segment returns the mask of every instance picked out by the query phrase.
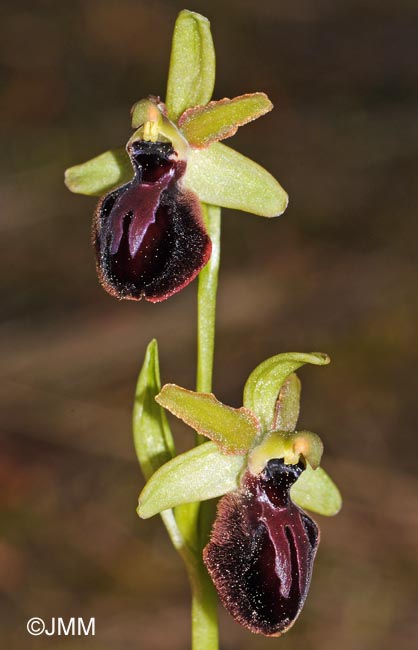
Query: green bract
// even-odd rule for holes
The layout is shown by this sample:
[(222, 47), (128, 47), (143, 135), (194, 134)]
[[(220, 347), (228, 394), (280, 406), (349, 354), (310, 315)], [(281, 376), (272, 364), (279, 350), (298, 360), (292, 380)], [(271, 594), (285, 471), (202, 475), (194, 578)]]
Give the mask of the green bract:
[[(161, 389), (157, 340), (152, 340), (147, 348), (143, 365), (137, 382), (133, 414), (133, 430), (135, 449), (145, 479), (149, 479), (158, 468), (175, 455), (175, 450), (170, 428), (164, 411), (156, 404), (155, 397)], [(162, 519), (174, 546), (180, 552), (184, 552), (185, 543), (175, 519), (173, 511), (166, 510), (160, 514)]]
[[(286, 464), (297, 464), (301, 459), (306, 467), (291, 492), (293, 500), (301, 507), (326, 515), (336, 514), (341, 506), (341, 496), (333, 481), (319, 465), (323, 450), (321, 439), (312, 432), (295, 430), (299, 410), (300, 382), (293, 371), (305, 363), (320, 365), (329, 364), (329, 358), (322, 354), (287, 353), (270, 358), (256, 368), (247, 380), (244, 392), (246, 406), (239, 409), (228, 407), (217, 400), (213, 394), (190, 391), (172, 384), (165, 385), (155, 399), (158, 403), (192, 427), (198, 433), (212, 440), (170, 460), (152, 475), (140, 496), (138, 514), (144, 518), (182, 504), (211, 499), (237, 489), (244, 468), (255, 474), (262, 472), (268, 461), (275, 458), (283, 458)], [(156, 428), (156, 446), (161, 445), (161, 432)]]
[(150, 343), (147, 348), (143, 365), (137, 382), (133, 413), (133, 428), (135, 449), (143, 474), (147, 479), (162, 465), (175, 455), (174, 443), (169, 425), (164, 410), (160, 408), (155, 399), (161, 389), (157, 342), (154, 338)]

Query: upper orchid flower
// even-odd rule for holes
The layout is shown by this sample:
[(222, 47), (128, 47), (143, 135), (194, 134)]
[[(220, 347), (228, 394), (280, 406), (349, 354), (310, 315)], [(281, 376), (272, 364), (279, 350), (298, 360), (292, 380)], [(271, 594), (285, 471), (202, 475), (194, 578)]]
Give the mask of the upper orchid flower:
[[(155, 125), (155, 135), (159, 140), (146, 140), (143, 132), (130, 140), (127, 149), (134, 171), (133, 179), (105, 196), (99, 203), (95, 215), (93, 232), (96, 254), (98, 275), (105, 289), (117, 298), (139, 299), (143, 297), (152, 302), (163, 300), (187, 285), (194, 278), (209, 259), (211, 251), (211, 242), (203, 224), (202, 211), (197, 196), (181, 184), (186, 168), (186, 161), (174, 147), (174, 142), (162, 141), (157, 124), (149, 120), (148, 124)], [(151, 111), (155, 105), (149, 102)], [(159, 111), (156, 105), (154, 111)]]
[[(171, 384), (165, 385), (155, 399), (162, 406), (211, 440), (162, 464), (175, 452), (169, 448), (170, 436), (166, 422), (160, 413), (164, 438), (148, 430), (144, 402), (150, 408), (152, 392), (144, 392), (145, 380), (156, 362), (156, 351), (151, 344), (138, 385), (138, 402), (134, 420), (138, 438), (137, 450), (145, 474), (149, 479), (139, 498), (138, 514), (144, 519), (160, 512), (167, 518), (168, 509), (175, 508), (175, 518), (182, 522), (181, 505), (221, 496), (210, 539), (203, 550), (203, 559), (223, 604), (236, 620), (253, 632), (277, 637), (293, 625), (303, 606), (309, 589), (315, 555), (319, 544), (319, 530), (317, 524), (304, 512), (304, 508), (325, 515), (335, 515), (341, 507), (341, 497), (335, 484), (320, 466), (323, 448), (320, 438), (311, 431), (295, 431), (299, 412), (300, 382), (294, 371), (306, 363), (321, 365), (329, 363), (327, 355), (292, 353), (277, 355), (260, 364), (249, 376), (244, 389), (244, 406), (238, 409), (225, 406), (212, 395), (190, 391)], [(149, 467), (151, 434), (161, 445), (161, 454), (153, 454), (154, 468)]]
[(211, 242), (205, 226), (201, 203), (248, 211), (266, 217), (277, 216), (285, 210), (288, 200), (286, 192), (268, 172), (252, 161), (219, 142), (233, 135), (238, 127), (261, 116), (273, 108), (265, 93), (254, 93), (217, 101), (211, 101), (215, 77), (215, 57), (209, 23), (203, 16), (186, 10), (180, 13), (175, 26), (165, 104), (153, 96), (136, 103), (132, 109), (132, 126), (135, 130), (125, 148), (106, 152), (84, 163), (67, 169), (65, 182), (72, 192), (102, 197), (94, 214), (93, 236), (98, 274), (103, 287), (113, 296), (134, 300), (144, 299), (154, 302), (164, 300), (191, 282), (207, 262), (211, 253)]

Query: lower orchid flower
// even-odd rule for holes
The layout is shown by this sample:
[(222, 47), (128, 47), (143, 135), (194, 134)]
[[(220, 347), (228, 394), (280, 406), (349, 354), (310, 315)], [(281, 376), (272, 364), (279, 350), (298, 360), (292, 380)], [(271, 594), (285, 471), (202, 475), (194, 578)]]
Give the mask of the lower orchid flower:
[[(149, 349), (138, 385), (138, 398), (134, 418), (138, 455), (149, 479), (139, 498), (138, 515), (147, 518), (159, 512), (166, 517), (170, 511), (181, 520), (181, 510), (186, 504), (221, 497), (209, 540), (203, 550), (203, 560), (217, 590), (221, 601), (236, 621), (254, 632), (277, 637), (292, 626), (304, 605), (311, 579), (314, 560), (319, 542), (319, 528), (304, 509), (324, 515), (335, 515), (341, 507), (341, 497), (337, 487), (320, 465), (323, 449), (320, 437), (309, 431), (295, 431), (299, 412), (300, 382), (294, 371), (304, 364), (324, 365), (330, 362), (326, 355), (293, 353), (277, 355), (261, 364), (250, 375), (244, 388), (244, 406), (238, 409), (225, 406), (211, 394), (190, 391), (172, 384), (165, 385), (160, 391), (155, 342)], [(175, 457), (167, 422), (160, 412), (161, 431), (148, 438), (144, 430), (146, 413), (153, 395), (160, 405), (211, 440)], [(166, 455), (157, 461), (158, 471), (150, 471), (149, 460), (158, 458), (152, 453), (154, 436)], [(152, 374), (158, 381), (146, 389), (144, 380)], [(162, 464), (171, 455), (171, 460)]]
[(283, 459), (270, 459), (260, 474), (256, 476), (248, 469), (242, 478), (240, 489), (223, 497), (220, 502), (210, 541), (204, 550), (203, 558), (224, 605), (236, 620), (254, 632), (276, 637), (286, 631), (294, 622), (304, 604), (310, 584), (313, 564), (319, 541), (319, 529), (313, 520), (292, 502), (289, 492), (306, 467), (302, 461), (295, 465), (287, 465)]

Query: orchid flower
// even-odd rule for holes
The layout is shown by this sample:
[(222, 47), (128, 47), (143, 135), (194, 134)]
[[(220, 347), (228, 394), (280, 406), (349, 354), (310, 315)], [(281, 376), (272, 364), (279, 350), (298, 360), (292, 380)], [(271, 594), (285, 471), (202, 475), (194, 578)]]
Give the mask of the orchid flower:
[(193, 280), (209, 260), (211, 253), (211, 240), (204, 223), (201, 204), (238, 209), (269, 217), (280, 215), (287, 207), (288, 197), (280, 184), (261, 166), (219, 142), (232, 136), (239, 127), (263, 115), (272, 109), (273, 105), (264, 93), (257, 92), (211, 102), (215, 78), (215, 57), (209, 22), (203, 16), (186, 10), (180, 13), (175, 26), (165, 104), (157, 97), (151, 96), (136, 103), (131, 110), (133, 132), (124, 148), (106, 152), (86, 162), (68, 169), (65, 176), (66, 185), (73, 192), (101, 197), (94, 214), (93, 238), (98, 276), (103, 287), (112, 295), (120, 299), (162, 301), (179, 291)]
[[(155, 397), (156, 402), (210, 440), (162, 464), (150, 477), (139, 498), (138, 515), (146, 518), (189, 503), (221, 497), (209, 541), (203, 550), (203, 559), (223, 604), (235, 620), (255, 633), (278, 637), (293, 625), (304, 604), (310, 584), (314, 560), (319, 542), (319, 528), (304, 509), (328, 516), (337, 514), (341, 506), (341, 497), (336, 485), (320, 465), (324, 446), (318, 434), (297, 429), (301, 384), (294, 371), (306, 363), (322, 366), (330, 362), (325, 354), (286, 353), (270, 358), (258, 366), (249, 376), (244, 389), (244, 406), (237, 409), (224, 405), (212, 394), (190, 391), (172, 384), (165, 385)], [(138, 387), (156, 359), (154, 353), (145, 364)], [(138, 431), (143, 430), (143, 420), (138, 418)]]

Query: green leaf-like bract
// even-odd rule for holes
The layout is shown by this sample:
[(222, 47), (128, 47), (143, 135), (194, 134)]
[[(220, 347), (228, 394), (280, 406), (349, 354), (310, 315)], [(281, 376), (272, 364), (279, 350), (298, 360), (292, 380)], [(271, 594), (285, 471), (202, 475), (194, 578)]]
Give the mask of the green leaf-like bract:
[(209, 438), (213, 441), (227, 454), (244, 454), (248, 452), (259, 430), (257, 419), (253, 413), (242, 407), (238, 409), (227, 406), (222, 403), (211, 393), (204, 393), (191, 391), (172, 384), (166, 384), (156, 399), (158, 403), (194, 429), (200, 434)]
[(271, 174), (259, 165), (226, 145), (217, 142), (204, 149), (189, 149), (186, 173), (183, 180), (185, 186), (195, 192), (202, 202), (220, 206), (249, 212), (260, 216), (269, 217), (277, 216), (283, 213), (288, 203), (288, 197), (285, 191)]
[[(147, 348), (143, 365), (137, 383), (133, 415), (133, 428), (135, 448), (140, 465), (145, 478), (149, 479), (155, 471), (175, 454), (174, 443), (164, 410), (155, 401), (155, 397), (161, 389), (158, 355), (158, 348), (156, 340), (152, 340)], [(177, 523), (174, 513), (170, 508), (160, 514), (174, 547), (181, 553), (186, 553), (185, 538), (183, 532)]]
[(239, 127), (258, 118), (271, 110), (274, 107), (265, 93), (252, 93), (230, 99), (226, 98), (218, 101), (213, 101), (206, 105), (188, 109), (180, 118), (179, 125), (189, 143), (192, 147), (203, 148), (208, 146), (213, 142), (233, 136)]
[(175, 24), (173, 36), (166, 97), (166, 103), (169, 119), (176, 120), (188, 108), (209, 102), (212, 96), (215, 80), (215, 52), (208, 19), (201, 15), (184, 9), (179, 14)]
[(138, 513), (141, 518), (148, 518), (167, 509), (174, 508), (180, 504), (211, 499), (237, 489), (239, 482), (239, 477), (244, 465), (243, 457), (222, 454), (215, 443), (209, 441), (186, 452), (177, 456), (161, 467), (150, 479), (145, 486), (139, 498)]
[(248, 378), (244, 388), (244, 396), (243, 400), (244, 406), (253, 411), (259, 418), (263, 432), (273, 429), (276, 403), (281, 389), (289, 375), (306, 363), (317, 365), (327, 365), (330, 361), (329, 357), (322, 353), (283, 353), (268, 359), (255, 368)]
[(133, 414), (133, 429), (135, 449), (144, 476), (147, 480), (158, 468), (172, 458), (175, 453), (173, 440), (169, 425), (164, 410), (155, 402), (155, 397), (160, 391), (161, 387), (158, 356), (158, 348), (156, 340), (152, 340), (147, 348), (143, 365), (137, 382)]
[(290, 495), (292, 499), (299, 507), (327, 516), (332, 516), (337, 514), (341, 508), (342, 504), (342, 500), (341, 495), (336, 485), (322, 467), (319, 467), (315, 470), (308, 464), (305, 471), (301, 475), (292, 487), (290, 491)]

